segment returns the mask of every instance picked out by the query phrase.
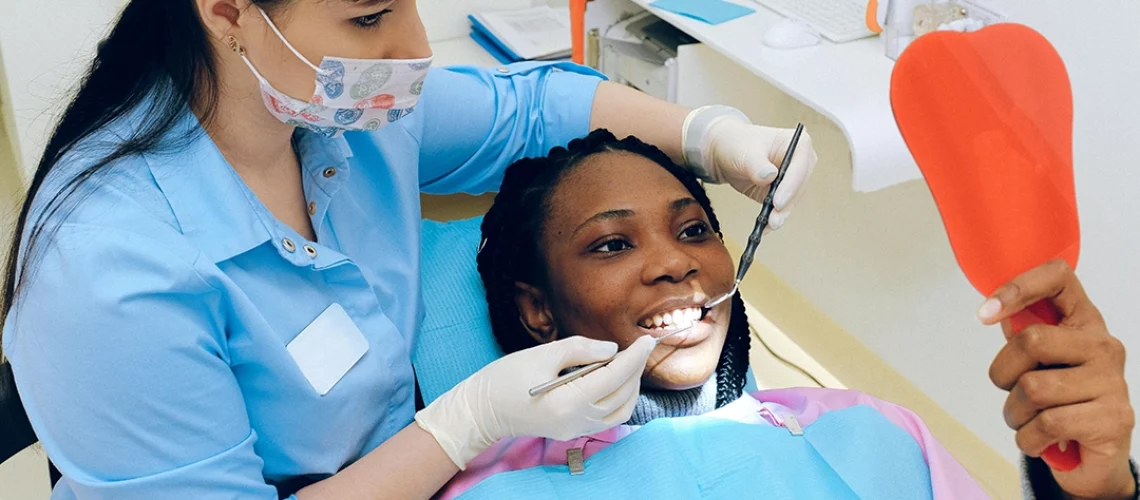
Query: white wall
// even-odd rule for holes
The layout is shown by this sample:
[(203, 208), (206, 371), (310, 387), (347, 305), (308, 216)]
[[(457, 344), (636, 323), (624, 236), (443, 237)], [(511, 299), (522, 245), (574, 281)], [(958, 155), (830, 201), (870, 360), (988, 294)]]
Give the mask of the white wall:
[[(819, 116), (772, 95), (773, 90), (754, 87), (750, 91), (761, 101), (747, 111), (755, 118), (769, 114), (788, 127), (803, 119), (819, 142), (821, 161), (809, 193), (786, 229), (766, 240), (757, 258), (1012, 461), (1018, 454), (1000, 413), (1005, 394), (992, 387), (987, 377), (987, 367), (1003, 342), (1000, 330), (979, 327), (972, 314), (981, 301), (957, 268), (929, 192), (920, 181), (869, 194), (855, 194), (850, 189), (850, 161), (841, 133)], [(1067, 64), (1073, 85), (1075, 110), (1075, 171), (1083, 234), (1079, 272), (1090, 294), (1106, 315), (1110, 330), (1124, 341), (1133, 353), (1127, 373), (1130, 379), (1140, 372), (1140, 261), (1140, 138), (1140, 44), (1134, 22), (1140, 15), (1140, 3), (1130, 0), (1101, 0), (1086, 3), (1057, 0), (1018, 1), (994, 2), (1018, 21), (1036, 28), (1055, 44)], [(743, 214), (726, 223), (729, 234), (740, 242), (750, 229), (754, 211), (732, 193), (718, 195), (718, 205)], [(1140, 383), (1134, 383), (1132, 400), (1140, 404)], [(1140, 441), (1134, 440), (1134, 455), (1140, 455)]]
[(91, 58), (96, 42), (100, 39), (107, 24), (125, 2), (124, 0), (47, 0), (31, 2), (20, 0), (0, 0), (0, 47), (4, 52), (4, 62), (23, 166), (27, 169), (37, 161), (61, 104), (60, 97), (66, 95)]

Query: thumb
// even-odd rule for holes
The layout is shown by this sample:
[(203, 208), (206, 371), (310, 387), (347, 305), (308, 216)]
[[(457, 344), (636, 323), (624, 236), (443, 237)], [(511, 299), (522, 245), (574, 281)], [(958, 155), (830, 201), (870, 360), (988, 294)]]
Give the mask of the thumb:
[(741, 149), (738, 159), (738, 168), (754, 186), (766, 187), (774, 181), (779, 172), (779, 168), (769, 153), (768, 147), (758, 145), (763, 144), (764, 140), (757, 137), (756, 131), (763, 128), (750, 126), (734, 137), (738, 142), (737, 146)]
[(756, 155), (750, 155), (748, 163), (744, 164), (744, 168), (748, 169), (747, 173), (752, 184), (756, 186), (768, 186), (775, 180), (778, 174), (778, 167), (767, 158)]
[(1007, 319), (1020, 311), (1041, 300), (1050, 300), (1058, 309), (1064, 318), (1085, 317), (1092, 313), (1092, 317), (1099, 316), (1072, 269), (1065, 260), (1056, 259), (1025, 272), (998, 288), (983, 304), (978, 311), (978, 317), (985, 324), (993, 324)]
[(645, 335), (633, 343), (625, 350), (617, 354), (609, 364), (588, 375), (574, 382), (589, 401), (597, 401), (619, 389), (623, 385), (632, 378), (640, 378), (650, 354), (656, 346), (655, 340), (650, 335)]
[(724, 119), (712, 126), (710, 147), (714, 161), (724, 176), (721, 180), (725, 181), (735, 178), (749, 183), (755, 186), (766, 187), (773, 181), (778, 173), (778, 168), (771, 160), (769, 153), (770, 144), (774, 139), (770, 129), (732, 120)]
[(644, 369), (649, 356), (656, 347), (656, 342), (653, 337), (646, 335), (639, 338), (625, 350), (619, 353), (615, 357), (614, 361), (610, 363), (609, 368), (620, 376), (625, 375), (639, 375)]
[(546, 345), (560, 372), (566, 368), (584, 365), (613, 358), (617, 352), (618, 348), (617, 344), (613, 342), (596, 340), (581, 336), (572, 336)]

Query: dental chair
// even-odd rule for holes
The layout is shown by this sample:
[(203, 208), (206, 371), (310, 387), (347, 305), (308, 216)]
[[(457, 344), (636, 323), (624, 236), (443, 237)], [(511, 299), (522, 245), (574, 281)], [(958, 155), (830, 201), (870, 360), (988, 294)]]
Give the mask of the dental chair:
[[(0, 365), (0, 463), (4, 463), (31, 445), (35, 444), (38, 440), (29, 422), (15, 386), (11, 366), (7, 361)], [(49, 473), (51, 485), (54, 486), (60, 478), (60, 472), (49, 462)]]

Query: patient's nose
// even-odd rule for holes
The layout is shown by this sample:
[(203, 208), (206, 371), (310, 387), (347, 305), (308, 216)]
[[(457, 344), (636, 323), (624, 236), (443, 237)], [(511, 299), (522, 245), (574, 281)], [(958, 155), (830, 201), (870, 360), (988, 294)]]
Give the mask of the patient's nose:
[(642, 278), (645, 284), (650, 285), (661, 282), (680, 283), (690, 276), (699, 273), (700, 263), (694, 258), (677, 242), (653, 245), (649, 250)]

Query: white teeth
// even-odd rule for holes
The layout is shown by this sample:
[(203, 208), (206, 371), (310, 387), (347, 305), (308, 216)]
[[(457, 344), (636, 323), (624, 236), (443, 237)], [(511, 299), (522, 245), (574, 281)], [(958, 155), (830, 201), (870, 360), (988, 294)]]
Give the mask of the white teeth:
[(701, 308), (685, 308), (657, 314), (642, 321), (641, 326), (651, 329), (656, 328), (672, 329), (679, 328), (687, 328), (700, 321), (702, 314)]
[(689, 309), (684, 310), (678, 310), (674, 311), (674, 326), (679, 327), (686, 327), (690, 326), (692, 322), (690, 312), (693, 310)]

